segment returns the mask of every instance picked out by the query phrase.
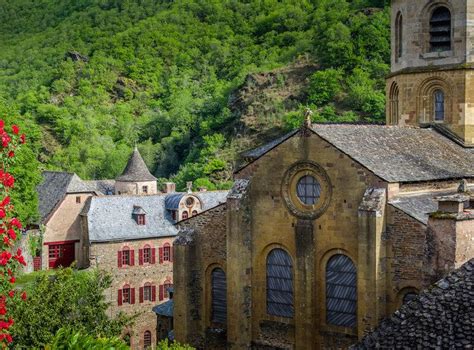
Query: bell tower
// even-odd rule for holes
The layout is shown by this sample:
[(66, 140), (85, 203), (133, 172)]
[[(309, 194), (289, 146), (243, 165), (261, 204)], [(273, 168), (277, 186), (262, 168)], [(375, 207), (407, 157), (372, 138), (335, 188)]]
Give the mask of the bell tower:
[(474, 0), (391, 0), (391, 72), (387, 80), (387, 94), (386, 121), (389, 125), (412, 126), (431, 126), (465, 147), (474, 147)]

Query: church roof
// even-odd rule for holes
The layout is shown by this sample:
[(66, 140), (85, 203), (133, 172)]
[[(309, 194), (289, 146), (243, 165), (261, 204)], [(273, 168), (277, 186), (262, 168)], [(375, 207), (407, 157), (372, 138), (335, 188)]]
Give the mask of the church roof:
[(351, 347), (351, 349), (452, 349), (467, 348), (474, 343), (474, 259), (472, 259), (427, 290), (423, 291), (418, 297), (404, 305), (388, 319), (383, 321), (377, 329), (363, 338), (361, 342)]
[(313, 124), (312, 129), (315, 133), (387, 182), (411, 182), (435, 180), (469, 178), (474, 177), (474, 153), (443, 136), (431, 128), (421, 128), (375, 125), (339, 124)]
[(223, 191), (211, 191), (195, 192), (190, 194), (181, 192), (172, 193), (167, 195), (165, 201), (165, 205), (166, 209), (171, 210), (177, 210), (182, 199), (184, 197), (189, 195), (197, 197), (201, 202), (203, 206), (202, 210), (206, 210), (214, 207), (222, 203), (226, 202), (226, 198), (229, 192), (225, 190)]
[(158, 315), (169, 317), (173, 317), (174, 301), (175, 300), (171, 299), (170, 300), (155, 306), (152, 308), (153, 312), (154, 312)]
[(41, 219), (41, 223), (45, 222), (56, 207), (64, 198), (68, 193), (91, 193), (96, 192), (94, 187), (86, 183), (73, 173), (56, 171), (44, 171), (42, 174), (43, 180), (40, 185), (37, 186), (37, 190), (39, 199), (39, 211)]
[(154, 181), (158, 180), (150, 172), (136, 146), (122, 174), (116, 179), (117, 181), (128, 182)]

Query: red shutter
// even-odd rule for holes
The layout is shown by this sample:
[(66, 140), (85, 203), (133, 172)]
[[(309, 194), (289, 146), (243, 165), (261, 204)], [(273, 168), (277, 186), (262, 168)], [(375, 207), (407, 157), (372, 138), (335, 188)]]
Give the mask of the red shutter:
[(122, 267), (122, 251), (118, 251), (118, 255), (117, 253), (118, 259), (118, 267)]
[(170, 262), (174, 261), (173, 260), (173, 256), (174, 246), (171, 246), (170, 249)]
[(159, 301), (162, 301), (164, 298), (164, 285), (159, 285)]
[(130, 266), (134, 266), (134, 250), (130, 250)]
[(163, 262), (163, 247), (160, 247), (159, 250), (159, 263), (162, 264)]
[(154, 285), (150, 288), (152, 288), (152, 301), (156, 301), (156, 286)]
[(152, 257), (151, 255), (151, 264), (155, 264), (156, 260), (156, 250), (157, 249), (153, 248), (151, 250)]
[(143, 265), (143, 249), (139, 249), (139, 265)]
[(139, 302), (142, 303), (143, 303), (143, 287), (140, 287), (139, 290)]
[(118, 294), (117, 301), (119, 306), (123, 305), (122, 304), (122, 290), (120, 289), (118, 290)]
[(131, 296), (130, 300), (130, 304), (134, 304), (135, 302), (135, 288), (130, 288), (130, 292)]

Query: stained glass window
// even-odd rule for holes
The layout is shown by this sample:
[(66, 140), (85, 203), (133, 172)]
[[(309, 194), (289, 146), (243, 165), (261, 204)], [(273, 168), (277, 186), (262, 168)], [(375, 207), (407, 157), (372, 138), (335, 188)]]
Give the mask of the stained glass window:
[(217, 323), (225, 324), (227, 315), (226, 288), (226, 279), (225, 272), (220, 268), (216, 268), (212, 271), (211, 278), (212, 307), (211, 314), (211, 318), (212, 322)]
[(282, 249), (274, 249), (269, 254), (267, 258), (267, 310), (267, 314), (291, 318), (294, 316), (293, 283), (293, 275), (292, 260), (288, 253)]
[(344, 255), (335, 255), (328, 261), (326, 269), (326, 301), (327, 323), (334, 325), (346, 327), (355, 327), (357, 323), (357, 277), (356, 268), (351, 259)]
[(303, 204), (309, 205), (313, 205), (317, 203), (320, 197), (321, 187), (318, 181), (312, 176), (306, 175), (301, 178), (298, 182), (297, 187), (297, 193), (298, 197)]

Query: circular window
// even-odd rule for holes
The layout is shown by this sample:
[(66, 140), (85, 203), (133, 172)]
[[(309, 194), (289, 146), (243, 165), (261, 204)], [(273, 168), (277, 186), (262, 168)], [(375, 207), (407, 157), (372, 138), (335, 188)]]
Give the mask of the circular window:
[(286, 206), (292, 214), (300, 218), (314, 220), (323, 214), (329, 205), (332, 193), (332, 186), (329, 177), (323, 168), (318, 164), (306, 161), (295, 163), (291, 168), (287, 170), (282, 183), (282, 195), (285, 201)]
[(195, 201), (194, 200), (192, 197), (188, 197), (186, 200), (186, 206), (190, 207), (193, 206)]
[(308, 205), (312, 205), (316, 204), (319, 200), (321, 193), (321, 187), (319, 183), (316, 178), (310, 175), (305, 175), (298, 180), (297, 187), (297, 195), (299, 199), (303, 204)]

